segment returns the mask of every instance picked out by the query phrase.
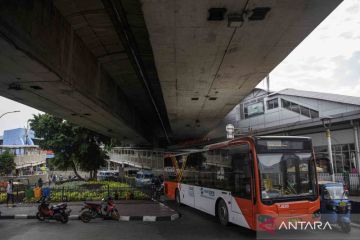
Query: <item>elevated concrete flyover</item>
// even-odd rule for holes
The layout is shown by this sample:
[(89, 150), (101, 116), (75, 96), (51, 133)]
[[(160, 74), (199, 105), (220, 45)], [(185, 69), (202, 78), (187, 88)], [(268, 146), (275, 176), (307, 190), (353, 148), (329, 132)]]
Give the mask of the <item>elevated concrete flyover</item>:
[[(125, 10), (114, 1), (82, 0), (70, 1), (62, 0), (48, 1), (28, 0), (10, 1), (0, 1), (0, 94), (11, 99), (64, 118), (107, 135), (141, 143), (150, 143), (157, 144), (160, 138), (167, 142), (170, 129), (159, 82), (157, 78), (155, 66), (151, 64), (152, 56), (150, 44), (145, 38), (139, 43), (135, 42), (129, 31), (130, 27), (126, 21)], [(146, 36), (147, 30), (140, 14), (140, 20), (136, 22), (138, 32)], [(135, 3), (134, 10), (130, 9), (127, 13), (130, 17), (134, 15), (131, 11), (140, 11), (140, 7), (136, 8), (137, 2), (130, 1), (127, 8), (131, 8)]]
[(210, 130), (277, 65), (339, 4), (342, 0), (298, 0), (294, 1), (280, 0), (225, 0), (221, 1), (201, 0), (197, 1), (185, 0), (47, 0), (0, 0), (0, 95), (64, 118), (107, 135), (136, 143), (169, 144), (186, 139), (200, 138)]
[(142, 0), (145, 19), (148, 29), (158, 72), (172, 129), (178, 139), (197, 138), (204, 135), (218, 123), (270, 72), (325, 18), (342, 1), (300, 0), (293, 1), (283, 0), (278, 1), (266, 0), (233, 0), (215, 1), (171, 0), (167, 1), (157, 0)]

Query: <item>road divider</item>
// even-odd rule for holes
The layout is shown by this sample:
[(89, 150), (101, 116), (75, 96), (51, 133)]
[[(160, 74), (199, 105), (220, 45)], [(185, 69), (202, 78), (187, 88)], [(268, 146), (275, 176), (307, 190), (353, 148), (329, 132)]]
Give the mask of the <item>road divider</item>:
[[(180, 216), (178, 213), (167, 216), (120, 216), (119, 221), (124, 221), (128, 222), (129, 221), (140, 221), (147, 222), (166, 221), (173, 221), (179, 218)], [(0, 220), (19, 219), (36, 219), (36, 215), (17, 214), (15, 215), (2, 215), (0, 216)], [(71, 220), (80, 220), (78, 215), (70, 215), (69, 218)], [(103, 218), (98, 218), (101, 219)]]

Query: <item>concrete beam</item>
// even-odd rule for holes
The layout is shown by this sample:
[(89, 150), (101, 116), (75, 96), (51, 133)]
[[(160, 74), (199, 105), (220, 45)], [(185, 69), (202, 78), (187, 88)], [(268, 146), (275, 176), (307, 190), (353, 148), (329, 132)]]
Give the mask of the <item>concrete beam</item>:
[(69, 24), (54, 6), (52, 1), (21, 0), (17, 1), (7, 0), (9, 1), (0, 1), (0, 45), (1, 49), (0, 56), (0, 95), (64, 118), (107, 135), (117, 137), (123, 140), (129, 139), (140, 143), (151, 141), (151, 130), (139, 116), (139, 114), (116, 83), (107, 73), (77, 35)]
[[(295, 1), (277, 0), (236, 0), (211, 1), (177, 0), (140, 0), (153, 51), (158, 74), (163, 91), (169, 119), (174, 134), (173, 139), (196, 139), (202, 137), (216, 126), (226, 115), (236, 105), (253, 90), (255, 86), (285, 58), (319, 24), (340, 4), (342, 0), (328, 0), (325, 5), (323, 0), (299, 0)], [(244, 21), (238, 28), (228, 27), (227, 16), (235, 14), (241, 14), (245, 10), (250, 13), (256, 9), (265, 8), (270, 9), (267, 15), (261, 20), (254, 20)], [(223, 21), (208, 21), (208, 9), (217, 8), (227, 8)]]

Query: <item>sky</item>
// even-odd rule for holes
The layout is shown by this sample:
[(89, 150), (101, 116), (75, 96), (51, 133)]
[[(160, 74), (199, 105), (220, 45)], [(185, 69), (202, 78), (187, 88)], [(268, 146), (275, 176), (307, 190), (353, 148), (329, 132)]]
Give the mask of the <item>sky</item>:
[(32, 118), (33, 114), (43, 113), (33, 108), (27, 106), (8, 99), (3, 97), (0, 97), (0, 115), (1, 115), (6, 112), (20, 110), (20, 112), (19, 113), (15, 113), (7, 114), (0, 118), (0, 135), (3, 135), (3, 131), (7, 129), (20, 128), (26, 127), (28, 119)]
[[(293, 88), (301, 90), (317, 91), (331, 93), (356, 96), (360, 97), (360, 0), (344, 0), (319, 26), (270, 73), (270, 90), (277, 91), (286, 88)], [(264, 81), (257, 86), (261, 88), (266, 88)]]
[[(285, 88), (293, 88), (301, 90), (308, 90), (349, 95), (360, 97), (360, 0), (344, 0), (302, 43), (270, 73), (270, 90), (275, 91), (281, 90)], [(0, 115), (5, 112), (9, 111), (20, 110), (21, 112), (6, 115), (0, 119), (0, 135), (2, 135), (4, 129), (10, 129), (14, 128), (25, 127), (27, 121), (34, 114), (40, 113), (40, 111), (4, 98), (0, 96)], [(264, 81), (257, 86), (265, 89)]]

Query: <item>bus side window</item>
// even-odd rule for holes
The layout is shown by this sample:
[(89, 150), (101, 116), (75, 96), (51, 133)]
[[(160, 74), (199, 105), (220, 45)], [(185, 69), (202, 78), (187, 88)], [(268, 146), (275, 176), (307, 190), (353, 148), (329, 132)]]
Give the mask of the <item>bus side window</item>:
[(202, 158), (202, 154), (200, 153), (192, 153), (187, 156), (186, 164), (185, 162), (185, 167), (182, 178), (182, 182), (186, 184), (195, 185), (199, 185), (199, 171), (201, 164)]
[(233, 170), (232, 175), (233, 185), (232, 192), (234, 196), (242, 198), (251, 199), (251, 177), (250, 154), (249, 144), (241, 144), (243, 145), (238, 145), (231, 148), (230, 152), (232, 160), (232, 164)]

